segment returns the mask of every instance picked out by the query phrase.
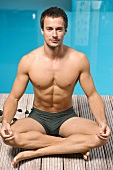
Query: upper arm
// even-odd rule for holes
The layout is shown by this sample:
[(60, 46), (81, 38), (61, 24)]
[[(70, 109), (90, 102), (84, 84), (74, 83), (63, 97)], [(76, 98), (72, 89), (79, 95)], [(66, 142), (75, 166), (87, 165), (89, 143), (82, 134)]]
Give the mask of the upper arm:
[(28, 67), (26, 65), (26, 61), (25, 57), (23, 57), (20, 62), (18, 66), (18, 69), (16, 78), (13, 85), (12, 90), (10, 94), (11, 97), (17, 100), (21, 99), (20, 98), (23, 94), (27, 86), (29, 80), (28, 71)]
[(95, 91), (96, 93), (96, 91), (92, 77), (90, 73), (90, 65), (88, 60), (86, 56), (84, 55), (82, 59), (82, 63), (81, 61), (82, 64), (80, 76), (79, 78), (80, 84), (82, 88), (87, 96), (88, 97), (90, 97)]

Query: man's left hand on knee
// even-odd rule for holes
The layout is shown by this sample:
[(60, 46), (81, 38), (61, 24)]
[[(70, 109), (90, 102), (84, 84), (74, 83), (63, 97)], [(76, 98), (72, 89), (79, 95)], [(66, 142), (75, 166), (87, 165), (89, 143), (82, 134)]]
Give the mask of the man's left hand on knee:
[(99, 133), (97, 134), (99, 138), (103, 140), (107, 140), (109, 138), (111, 131), (109, 127), (106, 123), (102, 123), (104, 124), (99, 125)]

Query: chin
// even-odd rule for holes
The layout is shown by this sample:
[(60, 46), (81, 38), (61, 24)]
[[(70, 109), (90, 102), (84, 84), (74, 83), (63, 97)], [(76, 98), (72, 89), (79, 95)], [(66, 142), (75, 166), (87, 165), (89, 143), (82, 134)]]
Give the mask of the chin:
[(46, 44), (51, 48), (56, 48), (60, 46), (59, 44)]

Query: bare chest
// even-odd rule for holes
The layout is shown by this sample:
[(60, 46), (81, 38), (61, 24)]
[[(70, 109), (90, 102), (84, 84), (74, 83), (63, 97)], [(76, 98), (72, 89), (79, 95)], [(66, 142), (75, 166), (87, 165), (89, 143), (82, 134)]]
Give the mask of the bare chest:
[(35, 65), (32, 68), (29, 74), (31, 82), (34, 83), (32, 84), (38, 87), (36, 88), (40, 88), (45, 89), (50, 87), (54, 85), (58, 86), (60, 88), (65, 89), (65, 88), (74, 86), (79, 74), (79, 71), (74, 67), (70, 64), (66, 62), (64, 63), (42, 63)]

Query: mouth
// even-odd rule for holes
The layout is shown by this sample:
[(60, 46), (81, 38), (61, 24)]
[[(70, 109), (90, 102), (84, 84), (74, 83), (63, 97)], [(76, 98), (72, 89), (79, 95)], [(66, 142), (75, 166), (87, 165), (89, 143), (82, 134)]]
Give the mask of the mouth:
[(58, 40), (51, 40), (52, 43), (58, 43), (60, 41)]

